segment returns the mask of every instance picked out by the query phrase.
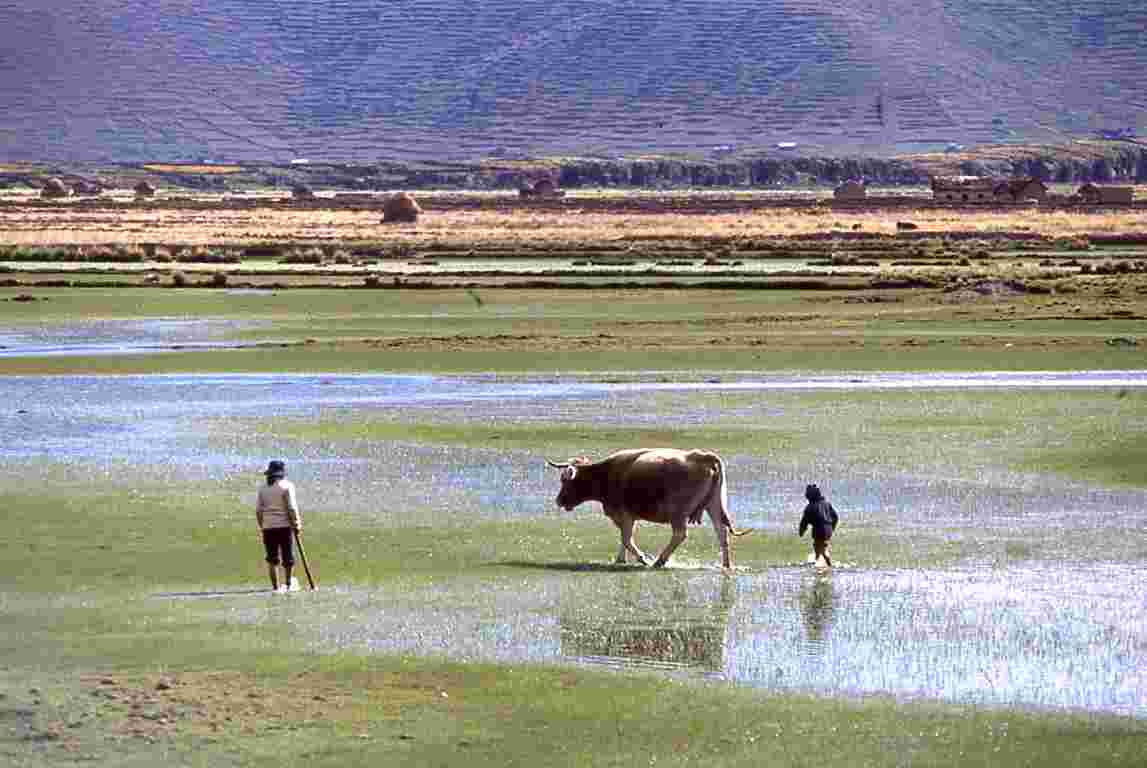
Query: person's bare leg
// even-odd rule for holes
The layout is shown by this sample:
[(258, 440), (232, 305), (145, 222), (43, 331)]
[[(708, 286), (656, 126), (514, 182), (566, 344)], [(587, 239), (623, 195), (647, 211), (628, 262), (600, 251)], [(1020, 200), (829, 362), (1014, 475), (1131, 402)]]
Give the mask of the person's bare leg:
[(292, 567), (288, 566), (283, 566), (284, 578), (284, 584), (289, 591), (292, 583), (291, 579), (292, 575)]
[(273, 591), (277, 590), (278, 586), (277, 576), (276, 565), (272, 564), (268, 564), (268, 571), (271, 584)]

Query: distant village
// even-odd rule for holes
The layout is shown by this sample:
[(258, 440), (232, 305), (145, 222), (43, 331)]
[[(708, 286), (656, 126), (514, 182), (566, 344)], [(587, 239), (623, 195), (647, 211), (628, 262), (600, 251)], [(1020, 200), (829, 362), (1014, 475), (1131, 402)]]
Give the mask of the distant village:
[[(931, 184), (933, 201), (957, 204), (1006, 204), (1029, 203), (1115, 205), (1128, 205), (1134, 202), (1134, 188), (1130, 186), (1114, 186), (1085, 183), (1074, 193), (1069, 195), (1052, 193), (1043, 181), (1034, 177), (1021, 177), (1004, 179), (974, 176), (956, 176), (952, 177), (933, 177)], [(867, 188), (862, 182), (848, 181), (834, 189), (834, 198), (842, 201), (867, 199)]]

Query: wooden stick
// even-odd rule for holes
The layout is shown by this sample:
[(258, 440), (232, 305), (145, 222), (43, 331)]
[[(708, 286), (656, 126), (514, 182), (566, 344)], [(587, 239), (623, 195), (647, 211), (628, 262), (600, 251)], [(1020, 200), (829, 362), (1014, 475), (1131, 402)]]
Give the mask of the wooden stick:
[(295, 540), (308, 582), (310, 589), (315, 590), (316, 586), (312, 576), (301, 540), (298, 529), (293, 529)]

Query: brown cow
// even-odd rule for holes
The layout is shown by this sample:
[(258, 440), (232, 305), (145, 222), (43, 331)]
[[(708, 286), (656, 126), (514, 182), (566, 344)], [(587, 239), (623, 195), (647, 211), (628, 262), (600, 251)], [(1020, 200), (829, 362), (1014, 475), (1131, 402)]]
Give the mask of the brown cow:
[(709, 451), (659, 448), (620, 450), (595, 463), (585, 457), (562, 463), (548, 462), (551, 466), (561, 469), (561, 489), (556, 499), (557, 505), (568, 511), (586, 501), (596, 501), (602, 504), (604, 512), (620, 529), (622, 545), (615, 562), (625, 563), (630, 552), (643, 564), (649, 564), (649, 558), (634, 543), (634, 531), (639, 520), (672, 525), (671, 538), (652, 566), (663, 567), (676, 549), (687, 537), (687, 524), (699, 524), (703, 513), (707, 511), (718, 538), (723, 566), (731, 569), (732, 563), (728, 533), (739, 536), (749, 532), (736, 530), (728, 510), (724, 463), (718, 455)]

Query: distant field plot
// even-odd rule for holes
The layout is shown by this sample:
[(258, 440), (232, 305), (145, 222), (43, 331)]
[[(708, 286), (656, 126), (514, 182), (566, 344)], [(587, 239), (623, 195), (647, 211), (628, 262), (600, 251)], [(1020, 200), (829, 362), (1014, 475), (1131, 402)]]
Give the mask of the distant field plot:
[[(920, 210), (818, 207), (811, 197), (806, 205), (781, 204), (749, 205), (752, 200), (769, 202), (769, 193), (681, 194), (623, 193), (582, 193), (562, 201), (560, 206), (535, 207), (483, 205), (481, 201), (516, 203), (516, 196), (489, 193), (470, 197), (456, 193), (423, 196), (425, 213), (416, 225), (382, 226), (380, 207), (385, 194), (365, 195), (378, 201), (349, 211), (346, 207), (238, 206), (215, 196), (193, 205), (78, 206), (66, 201), (56, 205), (0, 206), (0, 244), (18, 245), (119, 244), (243, 244), (264, 241), (408, 242), (418, 247), (511, 244), (525, 242), (556, 244), (624, 242), (654, 247), (658, 240), (696, 239), (752, 247), (745, 239), (837, 233), (850, 238), (862, 235), (897, 235), (896, 221), (909, 219), (925, 234), (997, 235), (1017, 232), (1021, 236), (1071, 237), (1091, 234), (1147, 232), (1147, 211), (1135, 208), (1122, 209), (979, 210), (930, 207), (924, 198)], [(723, 211), (740, 200), (747, 204), (744, 210)], [(665, 203), (646, 212), (642, 200)], [(258, 204), (258, 195), (246, 199)]]

